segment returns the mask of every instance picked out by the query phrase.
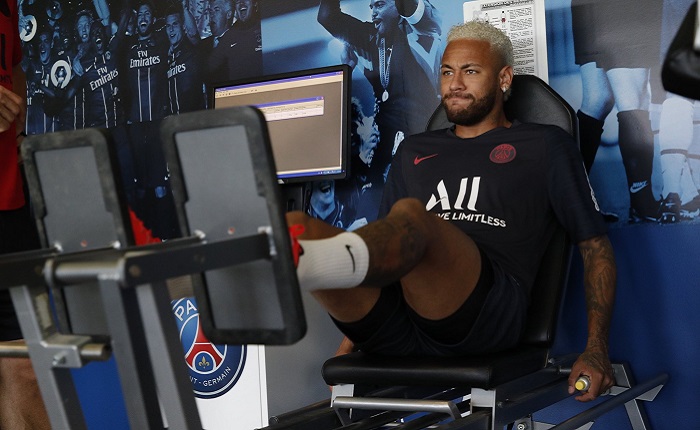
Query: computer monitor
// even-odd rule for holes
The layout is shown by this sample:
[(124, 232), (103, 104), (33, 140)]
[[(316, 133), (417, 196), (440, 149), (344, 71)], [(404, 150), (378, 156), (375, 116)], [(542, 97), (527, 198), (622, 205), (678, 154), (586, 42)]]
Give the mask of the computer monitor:
[(327, 67), (318, 68), (228, 82), (213, 85), (209, 93), (210, 105), (215, 109), (237, 106), (254, 106), (263, 112), (268, 126), (279, 184), (290, 184), (329, 179), (344, 179), (348, 174), (349, 164), (350, 106), (350, 95), (351, 70), (346, 64)]

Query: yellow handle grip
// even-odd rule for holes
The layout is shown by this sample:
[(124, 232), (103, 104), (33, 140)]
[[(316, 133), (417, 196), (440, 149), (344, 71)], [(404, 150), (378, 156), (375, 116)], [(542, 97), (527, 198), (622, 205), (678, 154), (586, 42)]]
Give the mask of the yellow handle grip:
[(587, 391), (590, 385), (590, 379), (586, 376), (580, 376), (576, 381), (574, 385), (575, 389), (583, 392)]

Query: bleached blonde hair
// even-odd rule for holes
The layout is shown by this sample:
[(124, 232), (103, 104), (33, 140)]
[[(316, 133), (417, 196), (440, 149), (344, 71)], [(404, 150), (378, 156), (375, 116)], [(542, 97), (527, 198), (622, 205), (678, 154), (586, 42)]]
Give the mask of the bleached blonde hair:
[(513, 47), (511, 41), (505, 33), (499, 29), (486, 22), (478, 20), (474, 20), (453, 26), (450, 30), (447, 36), (447, 42), (461, 39), (480, 40), (489, 42), (492, 50), (503, 60), (503, 66), (513, 66), (514, 62), (513, 51)]

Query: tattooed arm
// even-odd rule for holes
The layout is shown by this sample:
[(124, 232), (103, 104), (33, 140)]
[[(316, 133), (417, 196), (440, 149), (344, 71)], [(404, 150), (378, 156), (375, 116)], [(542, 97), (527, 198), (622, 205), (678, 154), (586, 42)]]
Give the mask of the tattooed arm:
[(579, 248), (583, 258), (584, 270), (584, 281), (588, 322), (588, 340), (585, 350), (574, 364), (569, 379), (569, 392), (574, 393), (574, 383), (578, 377), (584, 375), (590, 378), (590, 386), (588, 391), (575, 398), (580, 401), (590, 401), (612, 386), (614, 379), (608, 353), (608, 338), (614, 300), (616, 280), (616, 267), (612, 247), (607, 236), (598, 236), (579, 243)]

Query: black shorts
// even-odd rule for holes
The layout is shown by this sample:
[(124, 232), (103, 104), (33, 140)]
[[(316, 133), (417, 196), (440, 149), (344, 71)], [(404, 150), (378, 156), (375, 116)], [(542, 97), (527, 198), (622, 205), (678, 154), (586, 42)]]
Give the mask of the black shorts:
[(517, 281), (482, 252), (482, 267), (481, 274), (474, 291), (461, 307), (447, 318), (440, 320), (429, 320), (420, 316), (405, 303), (400, 284), (396, 283), (383, 288), (377, 303), (364, 319), (352, 323), (345, 323), (332, 319), (340, 330), (355, 343), (357, 349), (374, 354), (398, 356), (449, 356), (482, 354), (510, 348), (518, 344), (524, 325), (528, 301), (527, 294)]
[[(40, 246), (35, 224), (26, 205), (23, 208), (10, 211), (0, 211), (0, 254), (2, 254), (25, 251), (39, 248)], [(8, 290), (0, 290), (0, 341), (14, 340), (23, 338), (22, 336), (11, 299)]]

